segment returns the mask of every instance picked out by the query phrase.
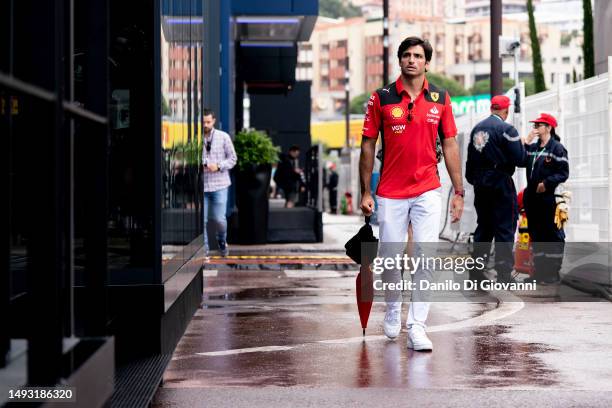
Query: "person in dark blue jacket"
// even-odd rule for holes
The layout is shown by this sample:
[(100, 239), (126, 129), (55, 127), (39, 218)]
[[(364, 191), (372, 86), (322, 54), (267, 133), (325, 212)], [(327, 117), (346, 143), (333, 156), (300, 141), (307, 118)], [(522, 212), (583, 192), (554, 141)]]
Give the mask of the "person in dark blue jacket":
[[(477, 215), (477, 226), (474, 236), (474, 258), (480, 257), (487, 258), (491, 248), (491, 242), (495, 238), (495, 266), (498, 282), (514, 282), (512, 272), (514, 263), (513, 246), (518, 217), (517, 193), (512, 177), (516, 166), (524, 166), (526, 155), (523, 143), (516, 129), (506, 122), (511, 101), (508, 97), (500, 95), (492, 98), (491, 105), (491, 116), (477, 124), (471, 132), (466, 169), (466, 179), (474, 188), (475, 197), (474, 204)], [(482, 270), (470, 270), (470, 280), (486, 280)]]
[[(534, 129), (530, 133), (526, 141), (526, 147), (527, 187), (524, 194), (524, 203), (528, 221), (528, 228), (534, 254), (534, 261), (535, 271), (533, 279), (528, 280), (540, 283), (556, 283), (560, 281), (559, 273), (562, 264), (565, 240), (565, 234), (563, 229), (558, 228), (554, 220), (557, 204), (555, 198), (555, 190), (559, 184), (565, 182), (569, 176), (569, 166), (567, 149), (560, 143), (560, 137), (556, 134), (557, 120), (551, 115), (542, 113), (538, 118), (532, 121)], [(537, 136), (539, 140), (535, 143), (531, 143)]]

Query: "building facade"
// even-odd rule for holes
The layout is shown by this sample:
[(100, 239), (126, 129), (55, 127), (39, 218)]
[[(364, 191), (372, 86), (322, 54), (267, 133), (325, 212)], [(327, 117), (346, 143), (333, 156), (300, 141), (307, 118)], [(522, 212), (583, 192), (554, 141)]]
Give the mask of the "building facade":
[[(29, 386), (77, 386), (78, 407), (148, 406), (181, 335), (201, 302), (203, 286), (201, 141), (200, 128), (204, 106), (217, 112), (217, 127), (234, 134), (245, 80), (234, 60), (249, 57), (253, 66), (269, 66), (264, 53), (239, 51), (255, 31), (254, 44), (269, 53), (271, 42), (291, 51), (284, 61), (294, 69), (296, 42), (309, 36), (319, 11), (317, 1), (167, 0), (140, 3), (111, 0), (75, 4), (73, 9), (63, 0), (38, 1), (0, 2), (0, 25), (6, 35), (0, 36), (0, 134), (5, 137), (8, 151), (5, 167), (8, 210), (4, 251), (8, 272), (0, 276), (0, 386), (3, 390)], [(289, 86), (295, 80), (290, 76), (274, 81), (264, 78), (266, 84)], [(253, 83), (260, 79), (257, 72), (248, 78)], [(8, 394), (0, 395), (0, 404), (5, 404)]]
[[(346, 59), (348, 55), (350, 98), (366, 93), (370, 93), (383, 84), (382, 71), (383, 44), (381, 19), (354, 18), (345, 20), (327, 19), (316, 24), (308, 49), (308, 56), (312, 51), (313, 116), (320, 119), (340, 117), (344, 109), (346, 96), (344, 88)], [(476, 81), (487, 79), (490, 74), (490, 25), (488, 16), (446, 20), (442, 18), (417, 16), (410, 14), (400, 14), (391, 18), (389, 26), (389, 65), (390, 81), (400, 74), (396, 53), (397, 47), (406, 36), (413, 35), (428, 39), (434, 48), (430, 71), (443, 74), (456, 80), (469, 90)], [(576, 70), (576, 79), (580, 79), (583, 71), (581, 46), (583, 38), (576, 32), (561, 32), (558, 25), (537, 24), (547, 87), (573, 82), (573, 71)], [(504, 17), (502, 35), (517, 38), (521, 41), (518, 69), (520, 78), (532, 76), (531, 46), (527, 19)], [(504, 58), (502, 65), (504, 76), (513, 78), (515, 68), (513, 58)]]

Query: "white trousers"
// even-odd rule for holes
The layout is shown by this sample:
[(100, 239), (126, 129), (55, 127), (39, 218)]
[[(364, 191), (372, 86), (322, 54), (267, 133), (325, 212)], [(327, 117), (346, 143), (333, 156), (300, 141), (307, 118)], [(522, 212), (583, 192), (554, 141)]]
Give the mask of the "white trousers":
[[(441, 213), (441, 187), (424, 193), (417, 197), (405, 199), (391, 199), (377, 196), (377, 216), (379, 223), (380, 244), (378, 256), (395, 258), (397, 254), (402, 256), (406, 247), (408, 227), (411, 222), (412, 226), (414, 246), (412, 256), (435, 256), (432, 252), (434, 245), (418, 246), (422, 243), (433, 243), (438, 242)], [(414, 324), (424, 326), (428, 315), (430, 303), (426, 301), (427, 294), (418, 290), (418, 282), (422, 280), (432, 281), (434, 271), (420, 266), (412, 276), (412, 280), (416, 285), (416, 289), (413, 291), (407, 321), (409, 327)], [(397, 290), (393, 293), (385, 292), (386, 303), (388, 308), (401, 308), (401, 295)], [(385, 269), (383, 276), (383, 282), (401, 282), (401, 269)], [(408, 280), (408, 272), (405, 272), (404, 279)]]

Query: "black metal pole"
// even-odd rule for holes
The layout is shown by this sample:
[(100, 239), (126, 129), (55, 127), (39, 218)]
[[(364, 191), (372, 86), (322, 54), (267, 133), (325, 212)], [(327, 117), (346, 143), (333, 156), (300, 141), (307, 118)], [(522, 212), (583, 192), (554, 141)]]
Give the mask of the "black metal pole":
[(345, 115), (346, 137), (345, 144), (348, 148), (350, 145), (350, 100), (349, 77), (349, 66), (348, 45), (346, 50), (347, 54), (345, 58)]
[[(6, 136), (7, 144), (6, 148), (9, 153), (5, 158), (4, 163), (6, 185), (8, 210), (4, 216), (3, 224), (6, 228), (2, 239), (3, 251), (3, 263), (5, 264), (7, 273), (3, 274), (0, 278), (0, 323), (4, 329), (0, 331), (0, 368), (5, 366), (8, 361), (8, 354), (10, 350), (10, 326), (9, 310), (10, 306), (11, 270), (10, 254), (11, 250), (11, 237), (12, 231), (11, 224), (13, 195), (12, 184), (12, 127), (11, 123), (12, 105), (12, 95), (8, 92), (0, 91), (0, 104), (4, 104), (4, 111), (0, 111), (0, 133)], [(0, 56), (0, 70), (12, 74), (12, 51), (13, 41), (12, 34), (13, 0), (0, 4), (0, 23), (3, 40), (1, 44), (10, 52)]]
[(389, 35), (388, 24), (389, 4), (389, 0), (383, 0), (383, 86), (389, 83)]
[[(105, 336), (108, 317), (107, 287), (108, 283), (108, 227), (107, 229), (109, 190), (109, 129), (107, 125), (86, 122), (80, 127), (84, 130), (80, 136), (89, 140), (78, 150), (86, 152), (88, 159), (85, 164), (89, 182), (82, 187), (86, 193), (84, 198), (85, 208), (84, 250), (86, 255), (85, 266), (85, 277), (86, 295), (83, 300), (83, 306), (86, 311), (87, 318), (83, 320), (85, 336)], [(86, 20), (84, 35), (87, 39), (86, 70), (87, 75), (85, 83), (84, 96), (85, 107), (103, 117), (108, 116), (109, 96), (109, 82), (110, 76), (108, 60), (109, 48), (109, 0), (100, 0), (81, 8), (77, 18)]]
[[(30, 135), (37, 144), (37, 149), (32, 149), (30, 159), (40, 177), (36, 191), (31, 193), (25, 198), (27, 209), (32, 215), (28, 222), (28, 263), (27, 267), (29, 318), (36, 319), (36, 324), (30, 324), (28, 335), (27, 367), (28, 383), (33, 386), (51, 386), (56, 384), (61, 374), (61, 362), (65, 322), (65, 316), (62, 312), (62, 289), (65, 284), (66, 263), (64, 247), (67, 243), (65, 229), (65, 195), (67, 191), (64, 174), (66, 155), (67, 129), (64, 125), (61, 103), (64, 89), (64, 34), (64, 1), (38, 2), (32, 0), (15, 2), (16, 33), (14, 38), (19, 38), (20, 45), (17, 49), (15, 74), (54, 93), (57, 98), (53, 104), (32, 100), (24, 112), (28, 119), (23, 134)], [(37, 174), (33, 169), (28, 169), (30, 174)]]
[(502, 0), (491, 0), (490, 4), (491, 12), (491, 76), (491, 95), (498, 95), (503, 92), (502, 79), (502, 62), (499, 53), (499, 38), (502, 32)]

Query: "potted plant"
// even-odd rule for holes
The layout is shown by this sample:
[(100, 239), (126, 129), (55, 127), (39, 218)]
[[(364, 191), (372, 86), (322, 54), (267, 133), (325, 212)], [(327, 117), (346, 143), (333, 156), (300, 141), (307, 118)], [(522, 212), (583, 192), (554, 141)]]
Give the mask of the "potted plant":
[(234, 140), (234, 145), (237, 156), (236, 183), (236, 198), (238, 210), (238, 242), (242, 244), (263, 244), (267, 243), (268, 211), (269, 207), (268, 194), (270, 184), (272, 164), (278, 162), (278, 155), (280, 148), (273, 145), (272, 141), (264, 132), (251, 129), (245, 129), (238, 133)]

